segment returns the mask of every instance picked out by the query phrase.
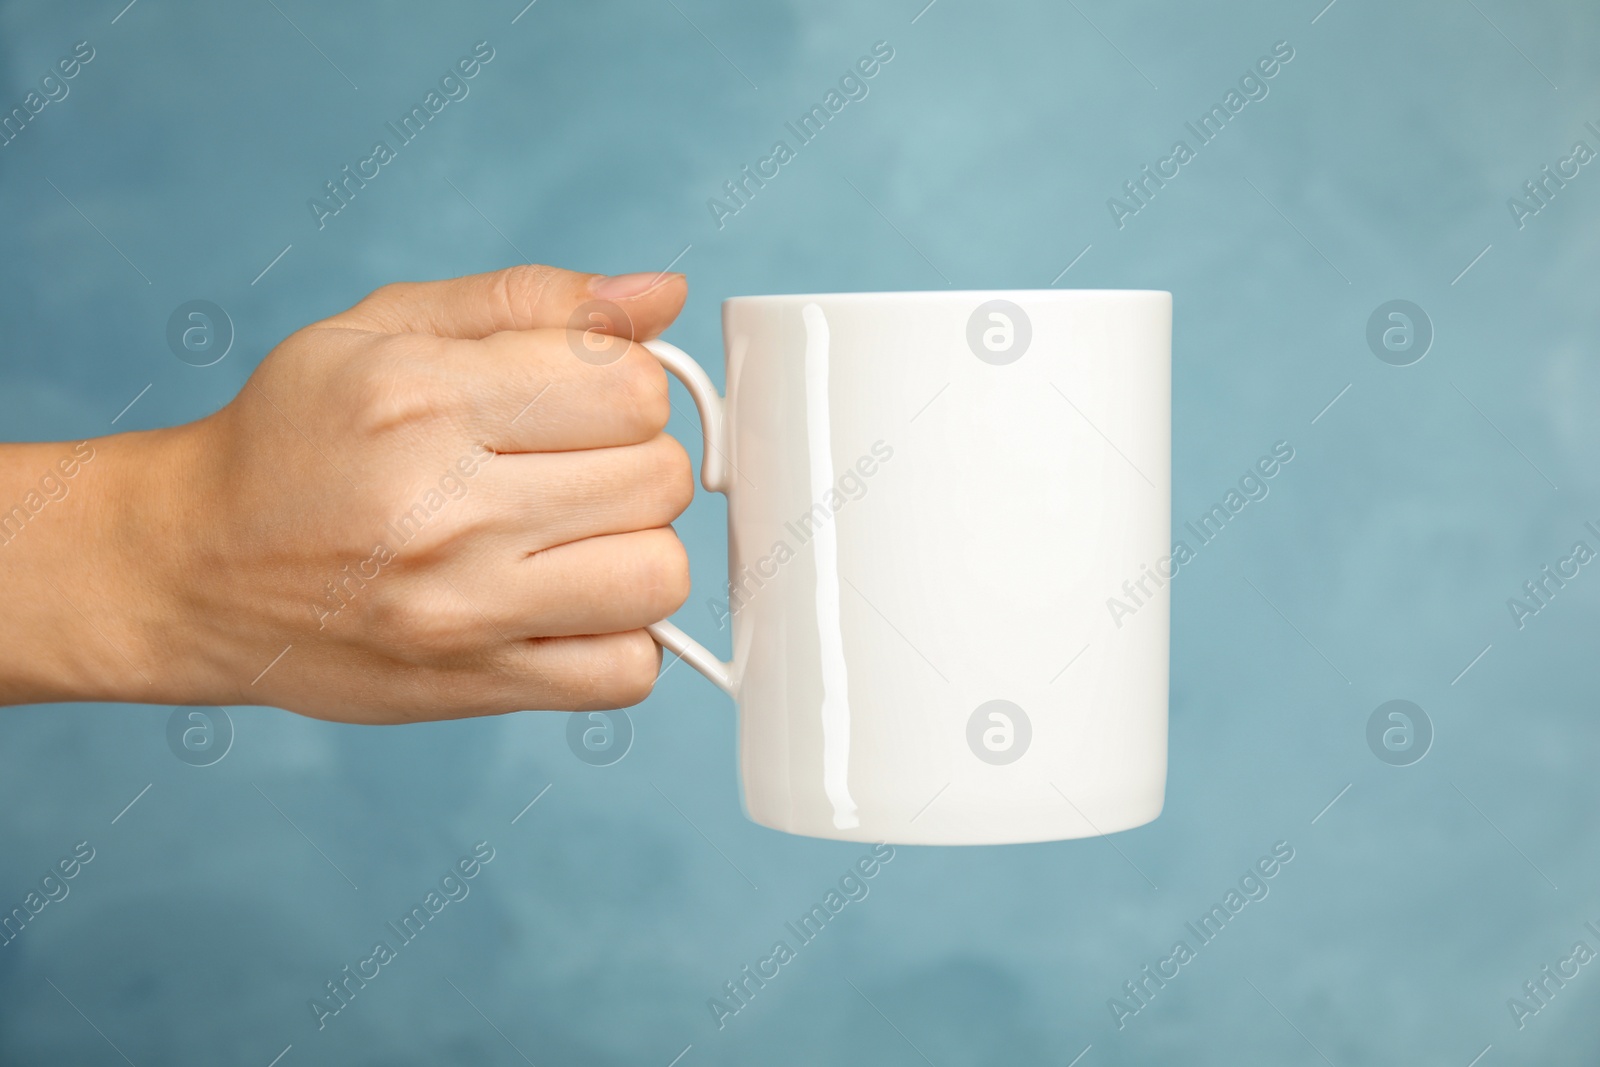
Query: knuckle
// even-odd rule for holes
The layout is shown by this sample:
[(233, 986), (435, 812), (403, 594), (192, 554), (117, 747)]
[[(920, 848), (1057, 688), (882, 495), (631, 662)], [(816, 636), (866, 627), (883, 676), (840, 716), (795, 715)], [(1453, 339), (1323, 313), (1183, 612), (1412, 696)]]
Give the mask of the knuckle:
[(638, 630), (612, 636), (610, 655), (615, 697), (626, 704), (636, 704), (643, 701), (651, 694), (655, 682), (659, 659), (658, 647), (646, 631)]
[(666, 447), (663, 463), (662, 480), (669, 493), (669, 499), (675, 510), (675, 514), (680, 513), (692, 502), (695, 490), (693, 464), (685, 448), (675, 438), (665, 437)]
[(650, 554), (646, 568), (645, 581), (650, 605), (664, 618), (677, 611), (688, 600), (691, 579), (688, 555), (680, 539), (670, 530), (665, 530), (658, 538)]
[(418, 284), (409, 282), (391, 282), (374, 289), (351, 309), (363, 323), (386, 330), (397, 330), (402, 328), (395, 310), (405, 307), (415, 299)]
[(402, 282), (391, 282), (383, 285), (374, 290), (364, 299), (362, 303), (402, 303), (406, 301), (414, 287), (414, 283)]
[(457, 498), (448, 497), (433, 483), (395, 479), (383, 490), (381, 507), (373, 509), (372, 521), (378, 524), (386, 541), (393, 545), (391, 552), (397, 555), (403, 552), (403, 566), (413, 574), (421, 573), (457, 554), (479, 534), (486, 523)]
[(638, 424), (649, 433), (658, 433), (665, 428), (671, 412), (671, 408), (665, 371), (649, 352), (638, 345), (632, 345), (626, 359), (618, 361), (616, 366), (620, 373), (619, 389)]
[(352, 364), (349, 385), (348, 408), (354, 427), (368, 435), (381, 435), (432, 421), (444, 413), (444, 392), (421, 352), (413, 350), (418, 342), (396, 339)]
[(388, 652), (405, 663), (436, 664), (459, 659), (476, 645), (477, 616), (455, 598), (412, 588), (402, 590), (386, 589), (377, 591), (368, 603), (365, 622), (381, 639)]
[(365, 377), (357, 386), (350, 410), (353, 426), (364, 436), (372, 437), (388, 435), (400, 430), (430, 421), (439, 414), (438, 405), (433, 393), (406, 376)]
[(538, 678), (545, 707), (573, 710), (596, 710), (622, 708), (642, 702), (651, 694), (659, 667), (658, 648), (645, 630), (600, 635), (540, 639), (538, 645), (548, 653), (553, 653), (554, 670), (543, 670)]
[(552, 267), (530, 264), (519, 264), (500, 271), (496, 277), (492, 289), (495, 299), (507, 322), (519, 322), (527, 319), (529, 311), (539, 304), (555, 272)]

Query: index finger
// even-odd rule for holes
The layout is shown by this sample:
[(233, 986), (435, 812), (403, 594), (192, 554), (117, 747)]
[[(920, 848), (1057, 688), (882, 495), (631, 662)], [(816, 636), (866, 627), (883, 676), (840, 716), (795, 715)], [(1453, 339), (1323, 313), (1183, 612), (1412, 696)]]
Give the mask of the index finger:
[(657, 359), (639, 343), (616, 339), (604, 362), (584, 358), (583, 336), (569, 330), (539, 330), (526, 332), (502, 332), (481, 341), (449, 346), (441, 374), (459, 404), (470, 410), (469, 421), (484, 442), (499, 452), (550, 452), (641, 444), (663, 431), (671, 412), (666, 374)]
[[(423, 333), (446, 338), (479, 339), (501, 332), (551, 328), (596, 329), (634, 340), (651, 339), (671, 324), (681, 309), (687, 294), (686, 278), (677, 273), (647, 272), (610, 276), (573, 272), (541, 265), (519, 265), (498, 271), (438, 281), (394, 283), (380, 288), (347, 311), (333, 317), (325, 324), (393, 333)], [(601, 326), (587, 312), (597, 308), (608, 311)]]

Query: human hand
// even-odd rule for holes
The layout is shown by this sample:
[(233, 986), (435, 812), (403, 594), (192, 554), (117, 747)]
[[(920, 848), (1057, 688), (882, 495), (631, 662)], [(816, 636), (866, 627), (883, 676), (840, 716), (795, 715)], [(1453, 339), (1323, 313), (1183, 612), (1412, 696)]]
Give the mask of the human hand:
[(316, 717), (373, 724), (538, 709), (616, 707), (644, 699), (659, 668), (659, 650), (641, 627), (671, 615), (688, 597), (687, 555), (669, 526), (694, 496), (690, 464), (682, 446), (662, 432), (670, 411), (665, 373), (638, 341), (657, 335), (677, 316), (687, 293), (682, 275), (600, 277), (527, 266), (449, 281), (385, 286), (349, 310), (290, 335), (262, 362), (238, 396), (218, 413), (184, 427), (97, 440), (95, 473), (116, 503), (87, 525), (114, 543), (92, 584), (71, 589), (101, 624), (103, 642), (87, 634), (60, 692), (20, 686), (22, 699), (107, 699), (190, 704), (272, 704)]

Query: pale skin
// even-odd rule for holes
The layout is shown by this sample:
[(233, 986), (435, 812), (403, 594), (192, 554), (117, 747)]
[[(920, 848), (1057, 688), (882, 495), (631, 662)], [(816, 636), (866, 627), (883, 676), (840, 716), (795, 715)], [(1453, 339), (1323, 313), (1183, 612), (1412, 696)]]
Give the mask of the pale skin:
[(448, 281), (387, 285), (348, 310), (292, 334), (267, 355), (234, 401), (189, 425), (70, 442), (0, 445), (0, 568), (7, 606), (0, 613), (0, 704), (112, 701), (182, 705), (273, 705), (325, 720), (392, 724), (539, 709), (597, 709), (635, 704), (650, 693), (661, 659), (644, 626), (670, 616), (689, 595), (688, 557), (670, 526), (695, 492), (687, 453), (664, 430), (670, 411), (666, 374), (641, 344), (670, 325), (686, 300), (686, 281), (677, 274), (602, 276), (525, 266)]

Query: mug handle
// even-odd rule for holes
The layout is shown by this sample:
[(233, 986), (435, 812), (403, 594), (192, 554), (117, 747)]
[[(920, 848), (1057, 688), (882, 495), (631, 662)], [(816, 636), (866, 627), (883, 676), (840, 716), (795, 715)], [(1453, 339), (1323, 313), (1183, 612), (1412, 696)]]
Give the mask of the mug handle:
[[(706, 490), (726, 494), (730, 485), (725, 401), (703, 368), (685, 352), (666, 341), (653, 340), (642, 343), (671, 374), (680, 380), (694, 399), (702, 425), (703, 447), (701, 482)], [(663, 620), (645, 628), (658, 644), (677, 655), (729, 695), (735, 695), (733, 664), (721, 660), (671, 622)]]

